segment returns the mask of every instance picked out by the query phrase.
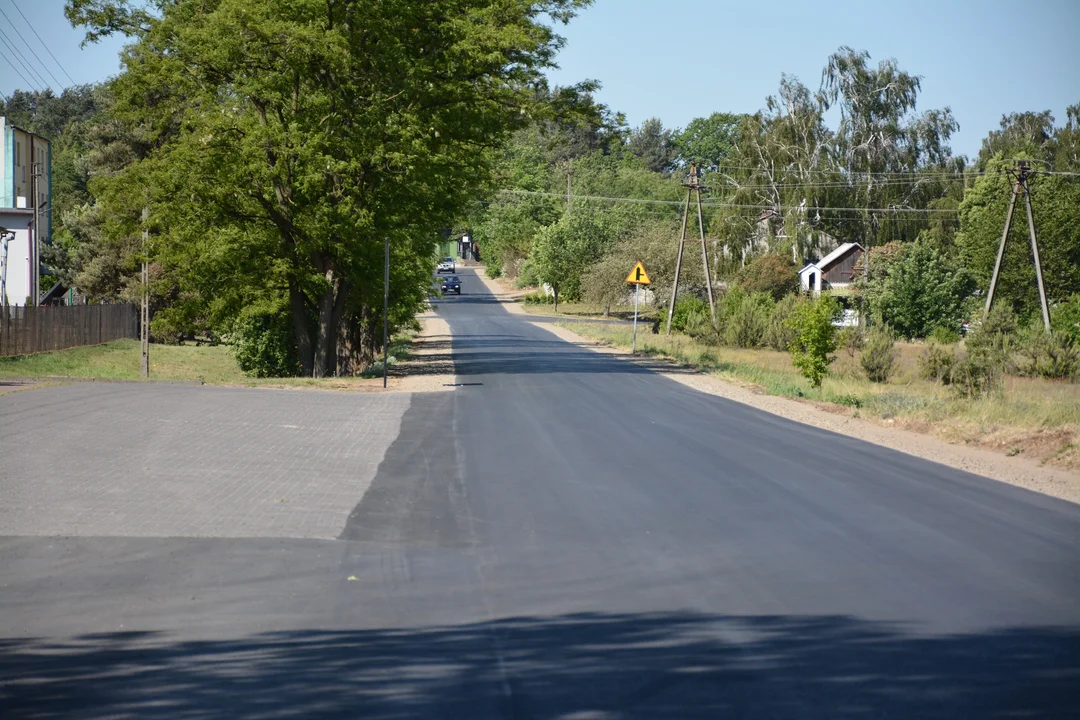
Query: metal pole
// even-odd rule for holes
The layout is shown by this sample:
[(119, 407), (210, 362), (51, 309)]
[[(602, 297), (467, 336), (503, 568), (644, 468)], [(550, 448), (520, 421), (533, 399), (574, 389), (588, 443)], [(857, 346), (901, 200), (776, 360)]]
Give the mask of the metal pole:
[(1008, 208), (1003, 232), (987, 296), (987, 300), (985, 305), (984, 314), (988, 314), (991, 308), (999, 276), (1008, 235), (1010, 229), (1014, 211), (1017, 194), (1019, 193), (1019, 181), (1013, 188)]
[(1020, 181), (1024, 191), (1026, 210), (1031, 246), (1033, 254), (1042, 314), (1045, 330), (1050, 333), (1051, 329), (1050, 318), (1038, 247), (1029, 188), (1027, 183), (1025, 174)]
[[(716, 322), (716, 317), (713, 290), (711, 279), (711, 275), (702, 215), (701, 196), (701, 192), (700, 187), (695, 188), (697, 212), (702, 249), (704, 270), (707, 292), (710, 308), (711, 319), (714, 326)], [(696, 175), (695, 177), (695, 186), (696, 184)]]
[(636, 340), (638, 321), (638, 312), (640, 289), (641, 286), (639, 282), (636, 286), (635, 294), (633, 338), (632, 350), (632, 354), (636, 354)]
[(384, 362), (383, 383), (384, 389), (387, 388), (388, 376), (388, 309), (389, 293), (390, 271), (390, 253), (389, 236), (386, 236), (385, 241), (384, 285), (384, 332), (383, 336), (384, 346), (383, 358)]
[(681, 271), (681, 267), (684, 249), (687, 223), (691, 190), (688, 189), (684, 208), (681, 233), (677, 256), (673, 289), (670, 300), (666, 328), (666, 334), (670, 335), (674, 309), (677, 298), (677, 294)]
[(141, 354), (141, 375), (142, 379), (148, 379), (150, 370), (149, 353), (149, 290), (148, 285), (149, 279), (147, 251), (149, 232), (146, 226), (149, 214), (148, 208), (144, 207), (142, 213), (143, 230), (142, 235), (142, 250), (143, 254), (142, 271), (142, 298), (140, 314)]

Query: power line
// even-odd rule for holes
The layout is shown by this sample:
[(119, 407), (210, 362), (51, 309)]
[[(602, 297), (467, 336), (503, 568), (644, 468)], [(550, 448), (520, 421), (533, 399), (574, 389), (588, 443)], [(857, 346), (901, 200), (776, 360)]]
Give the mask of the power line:
[[(772, 209), (829, 212), (872, 212), (928, 214), (958, 214), (958, 209), (889, 207), (883, 208), (821, 207), (806, 207), (786, 205), (771, 205), (712, 202), (702, 202), (703, 207), (746, 209), (764, 211)], [(680, 201), (583, 195), (573, 195), (578, 200), (634, 203), (652, 205), (667, 205), (682, 206)], [(546, 192), (505, 189), (498, 192), (517, 195), (564, 198), (562, 194)]]
[(72, 77), (52, 52), (15, 2), (15, 0), (11, 0), (13, 6), (23, 19), (26, 24), (34, 34), (61, 71), (65, 74), (72, 85), (77, 84)]
[[(32, 81), (28, 80), (2, 50), (0, 50), (0, 57), (4, 58), (15, 73), (20, 79), (34, 90), (40, 92), (40, 88)], [(1, 34), (0, 36), (0, 40), (4, 40)]]
[[(62, 89), (64, 84), (60, 82), (47, 66), (37, 57), (37, 53), (31, 48), (29, 44), (22, 35), (17, 33), (20, 39), (26, 47), (28, 52), (49, 75), (55, 81), (57, 86)], [(10, 27), (14, 28), (14, 24), (1, 7), (0, 8), (0, 13), (8, 22)], [(42, 83), (47, 86), (48, 86), (48, 83)]]
[[(31, 68), (19, 49), (2, 34), (0, 34), (0, 40), (13, 54), (19, 61), (22, 66), (33, 79), (43, 87), (48, 87), (48, 83), (41, 79), (40, 75), (36, 71)], [(40, 91), (40, 88), (36, 87), (34, 88)]]

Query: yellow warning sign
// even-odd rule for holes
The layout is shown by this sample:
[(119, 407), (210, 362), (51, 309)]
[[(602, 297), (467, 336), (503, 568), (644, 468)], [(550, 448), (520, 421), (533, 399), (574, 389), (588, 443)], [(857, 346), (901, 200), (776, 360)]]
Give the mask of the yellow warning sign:
[(626, 282), (630, 283), (647, 285), (651, 284), (651, 282), (646, 271), (641, 262), (638, 262), (627, 277)]

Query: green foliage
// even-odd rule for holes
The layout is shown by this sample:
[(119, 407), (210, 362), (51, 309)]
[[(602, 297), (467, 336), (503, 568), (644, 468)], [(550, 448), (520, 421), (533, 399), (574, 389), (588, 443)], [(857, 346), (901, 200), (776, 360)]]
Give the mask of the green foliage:
[(1057, 330), (1047, 333), (1040, 322), (1026, 331), (1019, 342), (1017, 350), (1021, 360), (1018, 370), (1023, 375), (1053, 379), (1075, 379), (1080, 377), (1080, 343), (1071, 334)]
[(682, 164), (696, 163), (703, 168), (713, 168), (723, 163), (732, 153), (741, 117), (730, 113), (716, 112), (709, 116), (695, 118), (682, 130), (676, 134), (674, 141), (678, 150), (679, 160)]
[[(1080, 291), (1080, 184), (1071, 177), (1037, 174), (1030, 182), (1032, 204), (1046, 291), (1051, 303), (1059, 302)], [(960, 206), (960, 231), (955, 239), (961, 259), (984, 292), (988, 289), (1000, 241), (1011, 191), (1010, 176), (1002, 170), (1012, 164), (1012, 157), (1002, 156), (990, 162), (987, 174), (979, 176), (967, 191)], [(1022, 197), (1018, 197), (994, 302), (1008, 304), (1022, 317), (1038, 311), (1039, 305), (1034, 265)]]
[(235, 325), (233, 347), (237, 362), (242, 371), (254, 377), (285, 377), (297, 375), (300, 369), (297, 358), (296, 347), (289, 323), (289, 317), (285, 308), (268, 305), (257, 305), (245, 309)]
[(542, 291), (530, 292), (523, 297), (523, 303), (529, 305), (548, 305), (554, 303), (554, 297)]
[(949, 345), (957, 343), (960, 339), (960, 333), (956, 326), (939, 325), (932, 330), (928, 336), (928, 339), (941, 345)]
[(485, 268), (485, 274), (490, 278), (496, 278), (501, 277), (503, 273), (501, 265), (494, 263), (490, 263)]
[(518, 270), (518, 276), (515, 282), (516, 287), (520, 288), (534, 287), (538, 285), (540, 281), (537, 276), (536, 265), (534, 261), (529, 257), (522, 261)]
[[(650, 276), (652, 283), (649, 287), (658, 306), (665, 305), (670, 294), (673, 281), (677, 243), (672, 240), (677, 238), (678, 228), (672, 221), (663, 219), (643, 220), (617, 240), (601, 259), (589, 267), (582, 279), (584, 294), (592, 301), (602, 305), (616, 304), (626, 299), (631, 291), (624, 280), (636, 262), (642, 262)], [(699, 264), (684, 264), (681, 280), (683, 287), (704, 287), (703, 274)]]
[(799, 296), (794, 294), (789, 294), (776, 303), (772, 310), (764, 339), (765, 345), (774, 350), (786, 353), (796, 338), (796, 332), (789, 321), (799, 304), (805, 301)]
[(707, 321), (709, 317), (710, 309), (707, 301), (701, 299), (693, 296), (687, 296), (679, 299), (672, 314), (671, 326), (673, 331), (682, 332), (686, 332), (689, 319), (693, 315), (703, 316)]
[[(727, 309), (729, 303), (724, 302), (724, 337), (727, 344), (737, 347), (746, 348), (758, 347), (764, 344), (766, 334), (768, 330), (771, 314), (775, 304), (771, 295), (761, 292), (748, 295), (736, 296), (731, 309)], [(725, 300), (731, 297), (733, 293), (729, 293)]]
[(1065, 301), (1055, 304), (1051, 309), (1051, 320), (1053, 329), (1058, 331), (1065, 332), (1080, 342), (1080, 293), (1075, 293)]
[(969, 332), (965, 340), (965, 346), (969, 351), (995, 357), (998, 363), (1004, 366), (1016, 345), (1016, 336), (1019, 326), (1019, 320), (1010, 306), (1003, 304), (996, 304), (975, 330)]
[(889, 267), (883, 282), (881, 292), (873, 306), (885, 322), (904, 338), (926, 337), (937, 326), (958, 326), (962, 319), (963, 304), (974, 288), (972, 281), (966, 272), (955, 268), (928, 242), (922, 238), (906, 247), (898, 260)]
[(860, 364), (869, 380), (876, 383), (886, 383), (895, 369), (896, 358), (893, 335), (887, 327), (878, 326), (871, 330), (865, 342), (860, 355)]
[(641, 126), (631, 131), (627, 145), (628, 150), (636, 156), (642, 159), (649, 171), (657, 173), (668, 173), (672, 168), (678, 152), (671, 130), (664, 128), (659, 118), (650, 118), (643, 122)]
[(795, 292), (798, 288), (798, 278), (797, 269), (789, 258), (774, 254), (767, 254), (756, 258), (746, 265), (740, 272), (738, 276), (738, 284), (749, 292), (761, 292), (769, 294), (774, 300), (779, 300), (789, 293)]
[(980, 349), (969, 352), (967, 356), (953, 365), (949, 378), (953, 388), (959, 396), (967, 398), (975, 398), (986, 395), (1002, 388), (1004, 369), (1000, 355)]
[(854, 358), (855, 354), (864, 347), (865, 335), (862, 328), (849, 326), (841, 328), (838, 333), (837, 340), (838, 347), (843, 348), (850, 357)]
[(956, 356), (955, 351), (946, 349), (936, 344), (930, 344), (919, 357), (919, 368), (920, 376), (930, 381), (939, 381), (947, 386), (951, 381), (953, 368), (956, 363)]
[(582, 294), (582, 277), (589, 265), (596, 261), (617, 241), (619, 229), (613, 219), (599, 213), (579, 211), (564, 216), (557, 222), (542, 229), (536, 239), (532, 257), (535, 263), (537, 278), (551, 286), (555, 294), (555, 306), (561, 299), (578, 300)]
[(788, 319), (788, 325), (796, 334), (789, 348), (794, 366), (799, 369), (804, 377), (816, 388), (820, 387), (823, 379), (828, 373), (828, 367), (835, 358), (829, 354), (836, 350), (836, 329), (832, 322), (839, 316), (841, 309), (839, 303), (833, 298), (823, 295), (814, 300), (797, 305)]

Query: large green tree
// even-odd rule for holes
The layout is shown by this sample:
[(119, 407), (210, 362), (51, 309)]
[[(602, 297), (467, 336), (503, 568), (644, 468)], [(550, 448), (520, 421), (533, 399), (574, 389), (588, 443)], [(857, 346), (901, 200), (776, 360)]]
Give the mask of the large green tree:
[(208, 276), (188, 280), (193, 296), (206, 305), (227, 294), (246, 302), (259, 295), (285, 295), (303, 371), (317, 376), (353, 371), (370, 359), (376, 350), (383, 238), (390, 237), (395, 251), (394, 304), (411, 312), (425, 293), (435, 232), (453, 221), (490, 180), (492, 151), (544, 109), (545, 76), (562, 41), (547, 21), (565, 22), (588, 0), (442, 0), (436, 4), (406, 0), (291, 0), (273, 4), (247, 0), (159, 0), (151, 13), (117, 0), (70, 0), (68, 18), (88, 28), (88, 41), (118, 31), (134, 40), (124, 53), (125, 71), (115, 82), (117, 116), (151, 135), (152, 153), (109, 182), (113, 232), (124, 236), (138, 228), (141, 207), (149, 207), (160, 259), (180, 276), (199, 258), (231, 259), (202, 266)]

